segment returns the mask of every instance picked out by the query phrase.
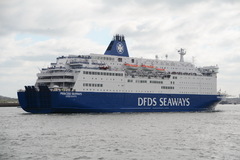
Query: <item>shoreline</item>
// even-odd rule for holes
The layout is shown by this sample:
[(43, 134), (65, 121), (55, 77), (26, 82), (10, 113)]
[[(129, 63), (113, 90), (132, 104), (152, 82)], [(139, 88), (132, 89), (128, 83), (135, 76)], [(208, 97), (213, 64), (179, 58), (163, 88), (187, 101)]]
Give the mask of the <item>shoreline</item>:
[(21, 105), (18, 103), (0, 103), (0, 107), (16, 107)]

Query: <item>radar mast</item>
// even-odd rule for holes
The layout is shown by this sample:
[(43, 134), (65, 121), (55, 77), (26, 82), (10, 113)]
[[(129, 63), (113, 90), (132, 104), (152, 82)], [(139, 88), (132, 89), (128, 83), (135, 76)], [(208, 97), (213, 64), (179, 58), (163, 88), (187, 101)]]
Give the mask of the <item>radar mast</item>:
[(184, 62), (184, 57), (183, 57), (186, 53), (186, 52), (182, 47), (179, 51), (178, 49), (178, 53), (180, 54), (180, 62)]

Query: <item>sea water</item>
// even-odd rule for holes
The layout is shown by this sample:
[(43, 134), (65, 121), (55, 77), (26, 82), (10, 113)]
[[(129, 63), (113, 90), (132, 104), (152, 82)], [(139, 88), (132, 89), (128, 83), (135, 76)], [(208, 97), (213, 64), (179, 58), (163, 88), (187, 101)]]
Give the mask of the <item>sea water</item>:
[(58, 159), (71, 160), (83, 160), (87, 159), (100, 160), (173, 160), (177, 159), (186, 160), (204, 160), (208, 159), (227, 160), (240, 160), (240, 105), (218, 105), (215, 112), (154, 113), (127, 113), (93, 114), (32, 114), (24, 112), (21, 108), (8, 108), (6, 107), (0, 108), (0, 159), (3, 160), (7, 159), (12, 160), (54, 160)]

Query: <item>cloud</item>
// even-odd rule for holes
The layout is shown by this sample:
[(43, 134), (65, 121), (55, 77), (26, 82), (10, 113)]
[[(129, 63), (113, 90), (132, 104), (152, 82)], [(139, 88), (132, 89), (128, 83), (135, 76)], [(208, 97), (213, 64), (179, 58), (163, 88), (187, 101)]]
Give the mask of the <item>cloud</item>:
[[(131, 0), (127, 1), (105, 0), (94, 0), (90, 1), (86, 0), (77, 1), (73, 0), (61, 0), (63, 1), (51, 0), (36, 1), (28, 0), (24, 1), (18, 0), (10, 0), (6, 1), (0, 1), (0, 71), (1, 75), (0, 82), (4, 87), (0, 91), (0, 95), (15, 97), (16, 90), (23, 87), (26, 83), (35, 83), (37, 68), (46, 66), (55, 61), (55, 58), (63, 55), (96, 53), (103, 54), (113, 34), (124, 34), (128, 44), (128, 49), (131, 56), (138, 57), (153, 58), (157, 55), (164, 60), (166, 53), (171, 60), (180, 60), (176, 49), (183, 48), (187, 49), (186, 61), (192, 61), (192, 57), (195, 57), (195, 64), (198, 66), (218, 64), (220, 68), (219, 81), (220, 87), (231, 94), (239, 94), (240, 90), (235, 87), (238, 83), (228, 83), (224, 80), (232, 76), (239, 80), (238, 74), (240, 67), (238, 63), (240, 47), (239, 48), (240, 34), (240, 1), (236, 0), (150, 0)], [(18, 83), (14, 82), (15, 78), (19, 79)]]

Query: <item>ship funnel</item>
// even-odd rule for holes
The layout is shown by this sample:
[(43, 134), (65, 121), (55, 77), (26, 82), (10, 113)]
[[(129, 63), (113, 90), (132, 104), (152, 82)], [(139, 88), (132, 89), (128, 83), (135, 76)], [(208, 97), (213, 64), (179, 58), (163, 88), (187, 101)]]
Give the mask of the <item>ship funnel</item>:
[(109, 55), (120, 56), (129, 57), (128, 51), (124, 36), (122, 35), (116, 34), (118, 35), (113, 36), (113, 38), (105, 52), (104, 55)]
[(185, 50), (181, 48), (182, 49), (178, 50), (178, 52), (180, 55), (180, 62), (184, 62), (184, 57), (183, 57), (186, 53), (186, 51)]

